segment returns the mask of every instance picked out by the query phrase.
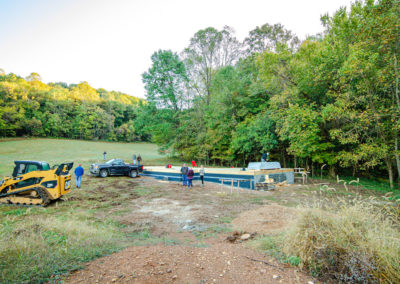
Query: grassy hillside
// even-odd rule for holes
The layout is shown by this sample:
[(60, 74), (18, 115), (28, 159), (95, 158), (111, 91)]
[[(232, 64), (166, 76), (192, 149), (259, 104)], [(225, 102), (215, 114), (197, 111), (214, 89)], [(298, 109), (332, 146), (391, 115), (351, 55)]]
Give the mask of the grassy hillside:
[(141, 154), (144, 164), (161, 162), (162, 156), (158, 153), (156, 145), (148, 143), (117, 143), (107, 142), (74, 140), (56, 139), (2, 139), (0, 142), (0, 176), (11, 175), (15, 160), (33, 160), (48, 161), (50, 165), (72, 161), (76, 164), (81, 163), (87, 168), (92, 163), (103, 160), (103, 151), (107, 152), (107, 159), (116, 158), (120, 158), (127, 162), (131, 161), (133, 153)]

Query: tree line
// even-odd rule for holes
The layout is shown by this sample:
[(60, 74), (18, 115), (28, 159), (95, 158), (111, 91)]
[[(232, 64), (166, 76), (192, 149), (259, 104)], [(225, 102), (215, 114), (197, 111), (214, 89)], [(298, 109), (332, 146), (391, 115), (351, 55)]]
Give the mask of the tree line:
[(160, 50), (151, 55), (152, 65), (142, 76), (145, 85), (147, 102), (143, 109), (152, 119), (146, 127), (153, 140), (165, 149), (185, 160), (197, 159), (207, 163), (244, 166), (248, 161), (258, 160), (263, 152), (270, 152), (273, 159), (281, 161), (284, 166), (300, 164), (307, 167), (320, 167), (325, 164), (333, 177), (338, 170), (351, 174), (386, 174), (392, 187), (396, 178), (400, 181), (399, 136), (400, 125), (399, 66), (400, 3), (395, 0), (367, 1), (354, 2), (349, 9), (341, 8), (331, 16), (325, 15), (320, 18), (325, 28), (323, 33), (309, 37), (303, 41), (279, 24), (256, 27), (242, 43), (237, 39), (232, 28), (224, 27), (221, 31), (211, 27), (198, 31), (190, 40), (189, 46), (179, 53), (168, 50)]
[(113, 91), (109, 92), (103, 89), (94, 89), (86, 82), (68, 85), (64, 82), (44, 84), (39, 74), (33, 73), (25, 79), (12, 73), (7, 74), (0, 69), (0, 137), (26, 136), (49, 137), (61, 137), (77, 139), (96, 140), (123, 141), (129, 142), (134, 141), (145, 141), (150, 139), (149, 134), (142, 131), (136, 126), (135, 122), (138, 118), (138, 110), (145, 101), (129, 95)]

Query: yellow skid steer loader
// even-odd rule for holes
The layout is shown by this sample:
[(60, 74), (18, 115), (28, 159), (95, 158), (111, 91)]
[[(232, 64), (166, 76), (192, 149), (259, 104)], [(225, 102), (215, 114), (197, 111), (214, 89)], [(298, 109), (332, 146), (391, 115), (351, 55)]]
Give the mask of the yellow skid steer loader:
[(33, 161), (15, 161), (15, 166), (12, 177), (6, 177), (0, 181), (0, 203), (24, 205), (36, 205), (45, 206), (49, 204), (51, 200), (56, 200), (70, 191), (71, 187), (71, 175), (69, 172), (73, 166), (73, 163), (65, 163), (54, 166), (51, 169), (47, 162)]

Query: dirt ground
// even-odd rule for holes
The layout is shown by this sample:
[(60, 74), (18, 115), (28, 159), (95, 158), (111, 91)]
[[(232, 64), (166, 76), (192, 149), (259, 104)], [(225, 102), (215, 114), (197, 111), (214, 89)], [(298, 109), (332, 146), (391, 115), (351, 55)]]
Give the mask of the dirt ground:
[(256, 232), (259, 234), (269, 234), (278, 232), (285, 229), (296, 217), (296, 209), (294, 208), (286, 207), (275, 204), (266, 205), (256, 209), (242, 212), (239, 216), (232, 221), (233, 227), (242, 231), (251, 232)]
[(108, 283), (112, 282), (129, 283), (308, 283), (312, 279), (290, 267), (285, 266), (267, 258), (262, 254), (246, 248), (241, 245), (227, 243), (222, 239), (204, 248), (177, 245), (173, 246), (158, 245), (150, 246), (131, 247), (123, 251), (97, 260), (88, 264), (86, 268), (73, 274), (69, 279), (68, 283)]
[(209, 183), (202, 187), (196, 182), (193, 189), (189, 191), (176, 182), (165, 182), (146, 177), (136, 179), (122, 178), (115, 182), (117, 187), (136, 189), (136, 194), (125, 195), (129, 202), (121, 204), (115, 203), (111, 211), (103, 215), (113, 214), (116, 221), (124, 225), (121, 229), (129, 233), (149, 232), (153, 237), (164, 238), (164, 242), (130, 247), (120, 252), (87, 263), (84, 269), (74, 272), (66, 279), (66, 283), (109, 283), (113, 282), (130, 283), (309, 283), (314, 281), (311, 277), (288, 265), (280, 263), (259, 251), (249, 248), (244, 239), (233, 243), (226, 240), (235, 229), (241, 234), (246, 233), (260, 235), (283, 230), (296, 215), (296, 209), (276, 204), (276, 196), (285, 203), (292, 203), (296, 198), (298, 188), (292, 186), (272, 193), (242, 190), (232, 192), (229, 187)]

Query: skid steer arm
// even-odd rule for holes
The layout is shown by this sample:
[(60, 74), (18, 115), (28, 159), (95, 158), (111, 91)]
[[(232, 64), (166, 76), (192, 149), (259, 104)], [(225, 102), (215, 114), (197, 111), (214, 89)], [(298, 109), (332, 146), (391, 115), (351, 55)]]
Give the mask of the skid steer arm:
[(63, 163), (59, 165), (55, 173), (55, 174), (59, 176), (59, 175), (64, 174), (62, 175), (67, 175), (72, 168), (73, 166), (73, 162), (69, 163)]

